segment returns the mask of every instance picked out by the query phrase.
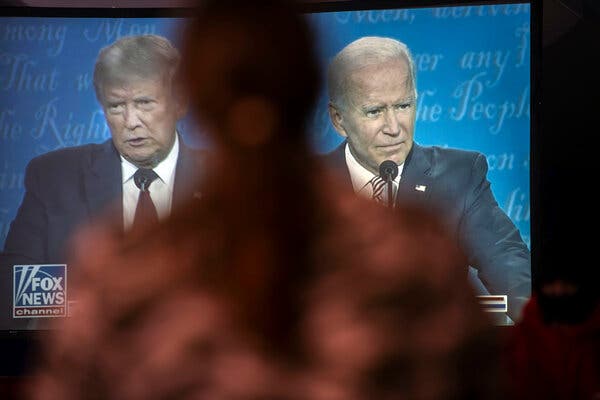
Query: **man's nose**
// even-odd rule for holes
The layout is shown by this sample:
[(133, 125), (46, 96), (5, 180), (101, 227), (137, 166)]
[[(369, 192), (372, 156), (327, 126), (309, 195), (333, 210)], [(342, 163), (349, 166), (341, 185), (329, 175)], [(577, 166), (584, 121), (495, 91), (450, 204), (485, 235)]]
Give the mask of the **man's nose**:
[(395, 136), (399, 135), (400, 131), (400, 121), (398, 117), (397, 112), (394, 108), (388, 108), (385, 112), (384, 119), (384, 123), (383, 132), (386, 134)]
[(126, 128), (132, 130), (141, 125), (141, 122), (139, 116), (139, 111), (134, 107), (129, 105), (125, 107), (124, 114), (124, 120)]

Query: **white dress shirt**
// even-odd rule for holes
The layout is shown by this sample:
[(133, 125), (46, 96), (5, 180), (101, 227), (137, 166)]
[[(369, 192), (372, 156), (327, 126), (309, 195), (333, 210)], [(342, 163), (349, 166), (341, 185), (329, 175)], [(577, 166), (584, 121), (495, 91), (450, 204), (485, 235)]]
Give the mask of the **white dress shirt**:
[[(347, 143), (346, 142), (345, 151), (345, 159), (350, 175), (354, 191), (356, 193), (369, 199), (372, 199), (373, 192), (372, 191), (372, 185), (368, 183), (377, 175), (368, 170), (357, 161), (351, 152)], [(393, 182), (394, 188), (394, 197), (397, 190), (403, 169), (403, 164), (398, 165), (398, 174)]]
[[(149, 190), (151, 198), (156, 208), (159, 219), (163, 219), (169, 216), (171, 211), (176, 167), (179, 151), (179, 142), (176, 134), (174, 143), (167, 157), (156, 166), (153, 170), (159, 177), (151, 183)], [(132, 226), (134, 218), (140, 191), (135, 184), (133, 177), (138, 168), (121, 156), (122, 183), (123, 195), (123, 215), (124, 229), (127, 231)]]

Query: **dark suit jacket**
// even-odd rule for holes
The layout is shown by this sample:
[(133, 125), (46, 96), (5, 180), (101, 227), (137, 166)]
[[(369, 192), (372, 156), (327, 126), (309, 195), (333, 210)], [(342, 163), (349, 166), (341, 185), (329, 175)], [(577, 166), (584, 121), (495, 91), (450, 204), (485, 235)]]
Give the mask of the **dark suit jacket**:
[[(447, 224), (451, 234), (455, 235), (459, 245), (467, 255), (470, 266), (475, 268), (482, 283), (491, 294), (508, 295), (508, 313), (511, 318), (516, 319), (531, 292), (530, 253), (519, 232), (513, 223), (496, 202), (487, 179), (487, 162), (485, 156), (476, 152), (436, 147), (424, 147), (415, 143), (405, 162), (398, 190), (397, 201), (417, 203), (422, 206), (439, 212)], [(351, 186), (350, 175), (345, 162), (345, 142), (332, 152), (323, 156), (325, 163), (342, 174), (344, 180)], [(416, 186), (425, 186), (425, 191), (416, 190)]]
[[(90, 144), (62, 149), (44, 154), (31, 160), (27, 167), (25, 177), (25, 195), (6, 239), (4, 251), (0, 254), (1, 284), (2, 297), (11, 293), (12, 275), (12, 265), (23, 264), (64, 264), (69, 238), (78, 226), (108, 213), (122, 224), (122, 188), (121, 159), (110, 139), (100, 144)], [(200, 158), (198, 152), (186, 147), (181, 140), (176, 168), (173, 198), (174, 207), (192, 198), (199, 169)], [(2, 298), (0, 305), (5, 302)]]

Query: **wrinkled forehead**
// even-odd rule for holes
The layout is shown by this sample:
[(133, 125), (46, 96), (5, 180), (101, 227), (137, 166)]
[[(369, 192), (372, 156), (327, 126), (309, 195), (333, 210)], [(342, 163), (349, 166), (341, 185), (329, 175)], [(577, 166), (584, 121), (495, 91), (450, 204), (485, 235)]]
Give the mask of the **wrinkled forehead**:
[(410, 73), (408, 62), (405, 59), (397, 58), (381, 62), (373, 63), (363, 63), (352, 70), (347, 74), (345, 81), (345, 92), (352, 97), (367, 97), (374, 92), (389, 91), (398, 93), (398, 97), (414, 97), (414, 83)]
[(171, 80), (171, 76), (168, 70), (157, 68), (158, 69), (138, 70), (133, 70), (122, 68), (115, 68), (105, 73), (102, 77), (99, 83), (103, 86), (120, 86), (127, 84), (141, 82), (160, 82), (165, 85), (169, 85)]
[(172, 91), (171, 89), (172, 83), (168, 74), (155, 74), (142, 76), (138, 74), (126, 73), (121, 72), (107, 76), (107, 79), (103, 79), (101, 83), (101, 93), (103, 98), (106, 98), (109, 94), (129, 92), (134, 93), (134, 92), (147, 91), (160, 92), (164, 94), (172, 95)]
[(375, 74), (399, 77), (408, 84), (412, 86), (412, 82), (408, 62), (405, 58), (395, 58), (382, 61), (376, 60), (378, 61), (369, 62), (367, 61), (354, 64), (347, 72), (346, 76), (348, 80), (356, 82), (361, 81), (368, 80)]

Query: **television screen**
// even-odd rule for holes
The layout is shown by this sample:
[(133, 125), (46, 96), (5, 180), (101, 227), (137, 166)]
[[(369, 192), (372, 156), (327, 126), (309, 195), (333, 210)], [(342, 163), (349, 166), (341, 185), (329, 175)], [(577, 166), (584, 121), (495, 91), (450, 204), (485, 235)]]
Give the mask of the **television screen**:
[[(333, 58), (344, 46), (361, 37), (374, 36), (394, 38), (406, 44), (414, 59), (417, 95), (414, 141), (424, 147), (456, 148), (482, 153), (487, 161), (491, 190), (499, 206), (515, 225), (527, 246), (531, 247), (530, 204), (530, 161), (532, 116), (532, 9), (530, 3), (493, 3), (450, 6), (407, 8), (391, 2), (367, 9), (363, 3), (306, 4), (306, 15), (315, 29), (323, 74)], [(185, 10), (176, 11), (40, 9), (4, 9), (0, 18), (0, 249), (4, 245), (25, 193), (25, 173), (28, 163), (37, 156), (62, 148), (107, 141), (111, 136), (103, 111), (96, 98), (92, 78), (95, 60), (100, 49), (126, 35), (155, 34), (165, 36), (177, 45), (180, 29), (185, 20)], [(18, 265), (2, 265), (0, 280), (0, 330), (40, 330), (46, 318), (68, 313), (68, 306), (77, 299), (53, 297), (53, 307), (45, 303), (49, 296), (34, 297), (34, 280), (41, 291), (46, 278), (48, 290), (67, 290), (68, 270), (64, 260), (30, 260)], [(335, 131), (329, 116), (327, 91), (325, 87), (308, 124), (315, 154), (333, 152), (345, 139)], [(476, 269), (471, 269), (469, 278), (481, 295), (494, 295), (481, 301), (489, 310), (506, 311), (506, 294), (492, 291), (478, 278)], [(187, 116), (179, 123), (178, 130), (183, 141), (193, 147), (210, 148), (199, 127)], [(515, 320), (500, 311), (498, 324), (511, 324)]]

